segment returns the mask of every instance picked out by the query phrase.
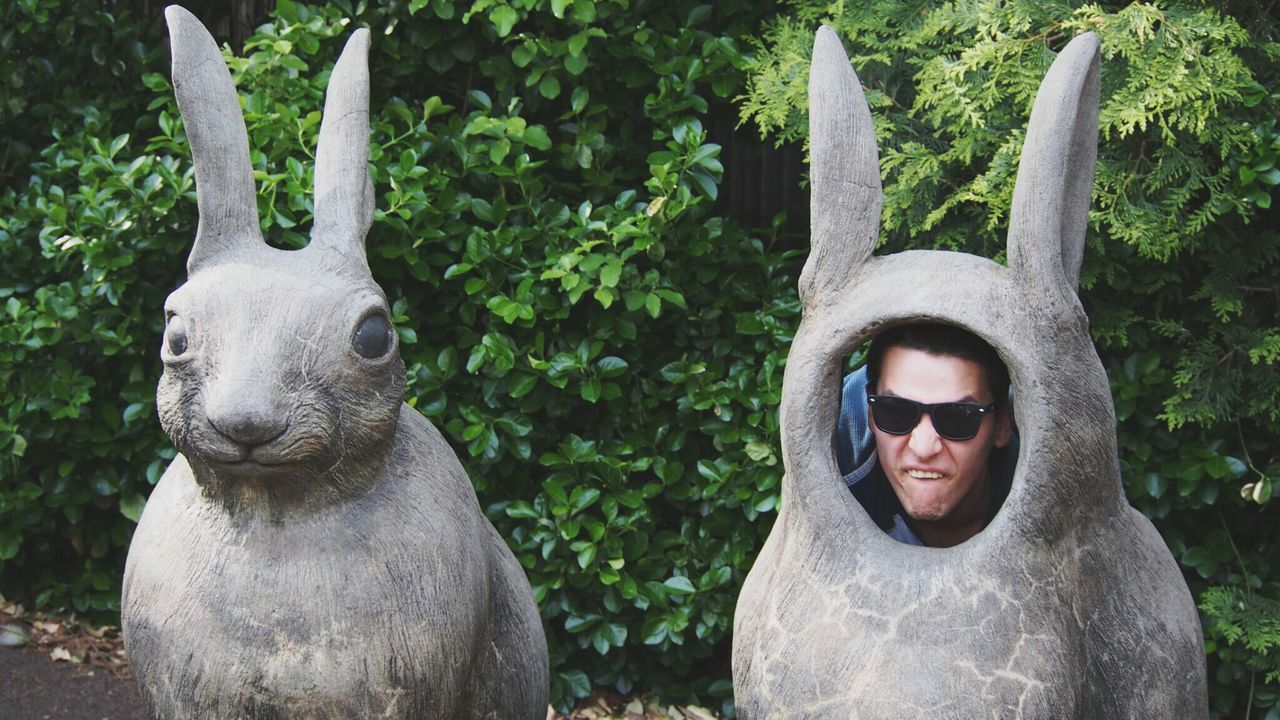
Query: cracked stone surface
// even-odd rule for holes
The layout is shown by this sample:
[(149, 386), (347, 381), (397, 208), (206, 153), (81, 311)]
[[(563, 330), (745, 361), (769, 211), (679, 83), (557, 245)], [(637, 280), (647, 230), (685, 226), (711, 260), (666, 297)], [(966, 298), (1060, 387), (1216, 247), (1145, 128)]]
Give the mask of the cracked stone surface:
[[(1096, 154), (1099, 52), (1096, 36), (1084, 34), (1063, 49), (1041, 86), (1030, 120), (1010, 215), (1008, 267), (965, 253), (917, 251), (874, 257), (881, 207), (879, 170), (870, 115), (855, 74), (834, 32), (824, 27), (817, 34), (810, 78), (810, 124), (813, 165), (811, 254), (799, 281), (804, 313), (787, 362), (781, 410), (785, 473), (779, 517), (741, 592), (735, 617), (733, 669), (737, 715), (744, 720), (807, 718), (1207, 718), (1207, 693), (1201, 629), (1192, 598), (1170, 553), (1151, 523), (1126, 502), (1118, 474), (1114, 415), (1107, 378), (1091, 342), (1087, 318), (1075, 294)], [(994, 346), (1010, 369), (1022, 447), (1012, 490), (1002, 509), (983, 532), (955, 548), (935, 549), (898, 544), (878, 529), (843, 485), (833, 451), (843, 361), (857, 344), (887, 327), (908, 322), (943, 322), (966, 328)]]

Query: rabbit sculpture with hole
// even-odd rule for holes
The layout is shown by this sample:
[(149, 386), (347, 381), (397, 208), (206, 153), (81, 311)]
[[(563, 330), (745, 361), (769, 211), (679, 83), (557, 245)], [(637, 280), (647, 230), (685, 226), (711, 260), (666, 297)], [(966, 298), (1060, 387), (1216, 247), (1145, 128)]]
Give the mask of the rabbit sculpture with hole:
[[(1203, 718), (1208, 715), (1204, 655), (1198, 614), (1178, 567), (1151, 522), (1127, 504), (1118, 475), (1115, 419), (1107, 378), (1092, 344), (1086, 317), (1076, 295), (1097, 149), (1099, 42), (1091, 33), (1076, 38), (1062, 50), (1039, 88), (1026, 135), (1009, 217), (1008, 267), (965, 253), (920, 250), (873, 257), (881, 212), (880, 174), (871, 117), (856, 76), (834, 32), (824, 27), (817, 33), (809, 82), (812, 197), (812, 249), (799, 281), (804, 313), (787, 360), (781, 410), (785, 474), (780, 515), (741, 592), (734, 621), (733, 672), (738, 717), (747, 720), (794, 718)], [(927, 548), (896, 542), (878, 528), (842, 483), (833, 448), (843, 363), (856, 345), (887, 327), (912, 322), (944, 323), (961, 327), (990, 342), (1010, 368), (1021, 443), (1016, 473), (1008, 499), (985, 530), (954, 548)]]
[(267, 246), (260, 231), (246, 130), (232, 79), (211, 36), (194, 16), (177, 6), (168, 8), (174, 86), (195, 162), (199, 227), (187, 262), (188, 280), (168, 298), (157, 404), (162, 425), (180, 452), (153, 491), (132, 541), (124, 580), (123, 629), (130, 663), (151, 718), (416, 718), (542, 720), (547, 711), (549, 669), (545, 638), (528, 581), (507, 546), (482, 513), (468, 476), (438, 431), (403, 401), (405, 373), (384, 293), (372, 278), (363, 247), (375, 204), (369, 169), (369, 32), (355, 31), (331, 73), (316, 156), (314, 223), (309, 246), (292, 252)]

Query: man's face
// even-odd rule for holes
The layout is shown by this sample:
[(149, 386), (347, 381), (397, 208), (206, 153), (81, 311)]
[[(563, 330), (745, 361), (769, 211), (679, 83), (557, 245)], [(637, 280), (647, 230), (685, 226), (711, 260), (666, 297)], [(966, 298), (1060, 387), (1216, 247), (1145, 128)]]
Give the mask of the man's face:
[[(883, 432), (872, 422), (880, 463), (906, 513), (915, 521), (940, 526), (961, 526), (976, 523), (979, 530), (985, 517), (988, 457), (993, 447), (1003, 447), (1011, 440), (1011, 432), (1006, 403), (995, 413), (985, 416), (976, 436), (968, 440), (958, 441), (941, 438), (934, 429), (930, 415), (924, 414), (913, 431), (905, 435), (893, 435)], [(972, 361), (950, 356), (932, 355), (920, 350), (891, 346), (883, 356), (877, 393), (896, 396), (924, 403), (973, 402), (985, 405), (995, 401), (982, 365)]]

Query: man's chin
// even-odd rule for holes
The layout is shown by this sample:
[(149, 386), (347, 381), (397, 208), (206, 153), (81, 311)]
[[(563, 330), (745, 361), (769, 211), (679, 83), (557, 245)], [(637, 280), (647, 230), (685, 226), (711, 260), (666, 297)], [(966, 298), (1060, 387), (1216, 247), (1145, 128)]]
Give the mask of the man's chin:
[(909, 517), (914, 521), (919, 522), (936, 522), (946, 517), (947, 513), (946, 509), (935, 506), (928, 506), (917, 509), (908, 506), (904, 504), (904, 510)]
[(938, 481), (923, 481), (908, 479), (906, 484), (893, 488), (904, 511), (912, 520), (924, 522), (931, 522), (939, 520), (946, 516), (952, 509), (951, 505), (939, 493), (931, 492)]

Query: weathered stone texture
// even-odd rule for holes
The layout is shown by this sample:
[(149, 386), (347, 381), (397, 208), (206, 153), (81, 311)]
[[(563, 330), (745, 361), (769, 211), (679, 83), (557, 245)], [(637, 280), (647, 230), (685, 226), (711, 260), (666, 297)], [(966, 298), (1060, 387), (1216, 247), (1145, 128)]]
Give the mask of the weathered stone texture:
[(188, 264), (189, 279), (166, 302), (165, 370), (157, 392), (158, 415), (180, 452), (150, 497), (130, 548), (123, 595), (123, 629), (130, 663), (151, 718), (413, 718), (543, 720), (548, 703), (547, 646), (528, 582), (512, 554), (484, 516), (466, 473), (437, 429), (403, 401), (404, 371), (384, 294), (369, 273), (363, 246), (375, 202), (368, 172), (368, 31), (356, 30), (331, 75), (317, 156), (315, 222), (310, 245), (298, 251), (273, 250), (261, 238), (245, 128), (232, 82), (213, 39), (190, 13), (175, 6), (166, 11), (172, 37), (174, 85), (195, 160), (200, 224)]
[[(812, 249), (799, 284), (805, 311), (787, 362), (781, 412), (785, 474), (780, 515), (743, 588), (736, 611), (733, 657), (735, 694), (739, 718), (1202, 718), (1208, 716), (1204, 654), (1198, 615), (1175, 561), (1149, 521), (1127, 504), (1118, 475), (1114, 413), (1105, 372), (1093, 348), (1084, 311), (1075, 295), (1096, 153), (1099, 52), (1095, 35), (1079, 36), (1064, 49), (1042, 84), (1029, 124), (1010, 217), (1008, 267), (971, 255), (926, 250), (874, 257), (882, 195), (871, 118), (856, 77), (833, 31), (823, 27), (817, 35), (810, 81), (812, 169)], [(919, 321), (948, 323), (969, 329), (995, 347), (1010, 369), (1021, 447), (1013, 488), (999, 514), (981, 534), (952, 549), (921, 548), (895, 542), (875, 526), (841, 482), (833, 448), (843, 361), (857, 344), (888, 326)]]

